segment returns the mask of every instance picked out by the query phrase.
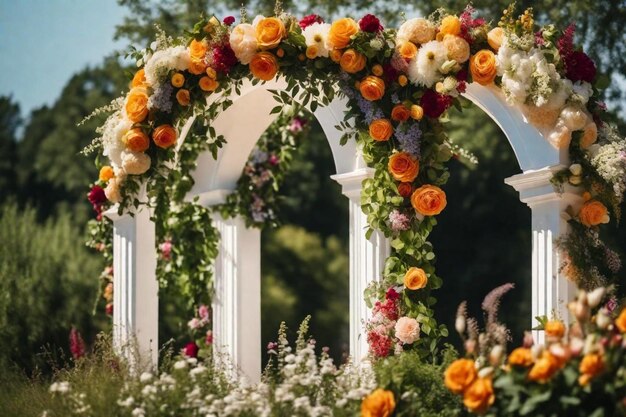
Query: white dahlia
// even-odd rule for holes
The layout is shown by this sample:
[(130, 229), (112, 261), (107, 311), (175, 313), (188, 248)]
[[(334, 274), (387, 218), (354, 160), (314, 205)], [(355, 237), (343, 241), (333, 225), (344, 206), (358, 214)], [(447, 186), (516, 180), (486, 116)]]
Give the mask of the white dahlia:
[(187, 47), (180, 45), (162, 50), (156, 51), (148, 61), (147, 61), (144, 69), (146, 81), (150, 86), (155, 86), (161, 83), (164, 78), (168, 75), (169, 71), (174, 70), (183, 71), (189, 69), (190, 57)]
[(317, 22), (308, 26), (303, 30), (303, 34), (307, 47), (313, 46), (317, 47), (317, 53), (316, 57), (328, 57), (329, 53), (330, 46), (328, 42), (328, 36), (330, 29), (331, 25), (326, 23), (317, 23)]
[(422, 45), (414, 59), (409, 64), (408, 76), (413, 84), (419, 84), (430, 88), (442, 77), (440, 70), (441, 66), (447, 61), (447, 50), (443, 43), (436, 41), (431, 41)]

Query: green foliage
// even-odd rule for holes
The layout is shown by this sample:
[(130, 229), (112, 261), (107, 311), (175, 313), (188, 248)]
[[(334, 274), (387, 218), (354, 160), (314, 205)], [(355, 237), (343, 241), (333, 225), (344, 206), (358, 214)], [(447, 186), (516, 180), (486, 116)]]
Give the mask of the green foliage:
[(74, 325), (84, 333), (88, 341), (100, 323), (91, 316), (92, 301), (97, 290), (97, 278), (102, 266), (99, 258), (88, 253), (82, 242), (80, 230), (72, 224), (70, 213), (61, 214), (57, 219), (38, 224), (35, 209), (29, 208), (20, 211), (14, 203), (0, 207), (0, 239), (4, 242), (0, 247), (0, 367), (15, 362), (21, 367), (31, 370), (45, 362), (36, 354), (41, 352), (44, 345), (50, 345), (51, 354), (56, 355), (56, 348), (67, 346), (70, 327)]
[(393, 391), (397, 402), (397, 417), (411, 416), (430, 417), (447, 417), (464, 415), (461, 401), (446, 388), (443, 383), (443, 370), (459, 355), (451, 346), (447, 346), (443, 353), (443, 362), (439, 364), (426, 363), (421, 361), (418, 354), (414, 351), (404, 352), (402, 354), (386, 358), (375, 363), (374, 367), (379, 387)]
[(16, 132), (22, 123), (20, 115), (19, 105), (13, 102), (12, 98), (8, 97), (0, 97), (0, 154), (2, 157), (0, 159), (0, 204), (17, 191), (16, 176), (17, 152), (17, 141)]

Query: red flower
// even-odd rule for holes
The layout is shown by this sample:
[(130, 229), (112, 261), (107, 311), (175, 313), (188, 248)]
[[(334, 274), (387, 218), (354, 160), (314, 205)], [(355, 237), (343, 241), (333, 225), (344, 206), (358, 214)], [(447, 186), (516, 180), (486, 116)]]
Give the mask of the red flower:
[(83, 339), (81, 335), (78, 330), (74, 327), (72, 327), (70, 333), (69, 338), (70, 346), (70, 350), (74, 359), (77, 360), (85, 355), (85, 344)]
[(322, 23), (324, 22), (322, 18), (318, 15), (314, 14), (312, 14), (304, 17), (300, 20), (299, 25), (302, 29), (304, 29), (314, 23)]
[(431, 89), (426, 90), (420, 101), (420, 104), (424, 110), (424, 114), (431, 118), (438, 118), (451, 106), (453, 102), (453, 98), (451, 96), (440, 94)]
[(359, 21), (359, 25), (361, 30), (365, 32), (375, 33), (383, 30), (383, 26), (380, 24), (380, 20), (372, 14), (367, 14)]
[(374, 356), (381, 358), (388, 356), (390, 352), (392, 346), (392, 342), (391, 338), (386, 335), (379, 333), (375, 331), (370, 331), (367, 336), (367, 339), (370, 349)]
[(596, 75), (596, 66), (589, 56), (580, 51), (574, 51), (565, 58), (565, 66), (567, 78), (574, 82), (579, 81), (584, 81), (592, 83)]
[(470, 5), (468, 5), (460, 16), (459, 18), (461, 22), (461, 31), (460, 36), (464, 39), (471, 45), (473, 41), (471, 34), (471, 30), (477, 27), (480, 27), (486, 23), (485, 19), (481, 18), (473, 19), (473, 14), (475, 13), (475, 9)]
[(231, 16), (228, 16), (223, 19), (223, 23), (228, 26), (232, 25), (235, 21), (235, 17)]
[(385, 297), (388, 300), (394, 301), (399, 300), (400, 296), (400, 294), (392, 287), (387, 290)]
[(112, 316), (113, 314), (113, 310), (114, 306), (113, 303), (108, 303), (105, 307), (105, 312), (107, 315)]
[(233, 50), (231, 49), (230, 44), (226, 43), (213, 49), (212, 60), (214, 69), (219, 73), (228, 74), (232, 67), (236, 65), (238, 61)]
[(105, 193), (103, 188), (97, 185), (94, 185), (88, 194), (88, 200), (92, 205), (98, 216), (98, 220), (101, 220), (102, 206), (107, 200)]
[(385, 82), (390, 84), (391, 83), (397, 80), (397, 79), (400, 74), (400, 73), (392, 64), (388, 63), (383, 65), (383, 76), (385, 80)]
[(188, 342), (184, 349), (184, 355), (191, 358), (197, 358), (199, 350), (199, 349), (198, 345), (194, 342)]

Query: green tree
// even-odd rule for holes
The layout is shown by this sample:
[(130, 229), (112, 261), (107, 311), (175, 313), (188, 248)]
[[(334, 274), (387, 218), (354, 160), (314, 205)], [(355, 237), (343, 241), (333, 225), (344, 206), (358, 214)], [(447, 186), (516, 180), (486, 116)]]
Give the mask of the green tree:
[(0, 160), (0, 204), (4, 202), (9, 196), (14, 194), (17, 190), (16, 162), (17, 146), (17, 130), (21, 125), (22, 121), (20, 115), (19, 105), (13, 102), (12, 97), (0, 97), (0, 154), (2, 157)]

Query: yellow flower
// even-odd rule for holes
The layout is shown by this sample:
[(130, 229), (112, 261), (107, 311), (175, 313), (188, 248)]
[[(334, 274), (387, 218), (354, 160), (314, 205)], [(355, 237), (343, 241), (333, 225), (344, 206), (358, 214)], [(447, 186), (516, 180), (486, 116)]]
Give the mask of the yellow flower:
[(359, 27), (357, 22), (350, 18), (343, 18), (333, 22), (329, 31), (328, 40), (334, 49), (342, 49), (347, 47), (351, 40), (352, 36), (359, 32)]
[(207, 76), (210, 78), (215, 80), (217, 77), (217, 73), (215, 69), (211, 67), (207, 67), (206, 72)]
[(533, 360), (531, 351), (527, 348), (520, 347), (513, 350), (509, 356), (508, 361), (509, 364), (515, 366), (528, 367), (533, 364)]
[(622, 310), (620, 314), (615, 321), (616, 326), (622, 333), (626, 333), (626, 308), (622, 309)]
[(361, 406), (361, 417), (389, 417), (393, 412), (396, 405), (393, 392), (381, 389), (377, 389), (363, 399)]
[(423, 108), (420, 106), (415, 104), (411, 106), (411, 117), (416, 120), (420, 120), (423, 118), (424, 112)]
[(188, 106), (190, 103), (190, 95), (189, 90), (185, 89), (180, 89), (176, 94), (176, 98), (178, 103), (182, 106)]
[(147, 105), (148, 103), (148, 94), (146, 88), (142, 87), (135, 87), (130, 90), (128, 95), (125, 107), (126, 113), (130, 121), (137, 123), (143, 121), (147, 116), (149, 112)]
[(405, 86), (408, 84), (408, 78), (404, 75), (400, 75), (398, 78), (398, 82), (400, 86), (404, 87)]
[(316, 58), (319, 50), (317, 45), (310, 45), (312, 46), (308, 46), (306, 50), (306, 54), (307, 58), (312, 59)]
[(384, 72), (383, 68), (380, 64), (376, 64), (372, 69), (372, 73), (377, 76), (382, 76)]
[(450, 15), (442, 19), (441, 26), (439, 32), (444, 35), (458, 35), (461, 30), (461, 23), (458, 17)]
[(150, 142), (148, 136), (144, 133), (142, 129), (138, 128), (133, 128), (126, 133), (122, 139), (127, 149), (133, 152), (143, 152), (149, 148)]
[(171, 83), (173, 87), (179, 88), (183, 86), (185, 81), (185, 77), (180, 73), (176, 73), (172, 75), (171, 79)]
[(579, 378), (579, 384), (583, 386), (588, 384), (592, 378), (598, 375), (603, 372), (604, 368), (604, 363), (603, 359), (601, 355), (597, 353), (589, 353), (584, 356), (579, 366), (579, 370), (581, 374)]
[(551, 320), (545, 323), (545, 332), (546, 336), (553, 338), (557, 338), (559, 339), (563, 337), (565, 333), (565, 327), (564, 323), (558, 320)]
[(416, 290), (424, 288), (428, 284), (428, 279), (424, 270), (420, 268), (415, 267), (411, 267), (405, 274), (403, 282), (405, 287), (410, 290)]
[(199, 60), (203, 60), (207, 52), (207, 45), (202, 41), (198, 41), (194, 39), (195, 40), (192, 40), (189, 46), (189, 53), (191, 58), (194, 58)]
[(491, 48), (492, 48), (497, 52), (499, 49), (502, 43), (504, 36), (504, 30), (500, 27), (496, 27), (489, 31), (487, 37), (488, 42)]
[(279, 18), (273, 17), (264, 18), (259, 21), (256, 28), (256, 37), (258, 46), (262, 49), (271, 49), (278, 46), (287, 33), (284, 24)]
[(110, 179), (114, 177), (114, 172), (112, 167), (107, 165), (102, 167), (99, 172), (99, 180), (105, 182), (109, 181)]
[(413, 59), (417, 55), (418, 49), (414, 43), (410, 41), (399, 42), (396, 48), (398, 53), (402, 58), (407, 59)]
[(557, 358), (548, 351), (544, 351), (541, 357), (535, 362), (528, 375), (528, 379), (535, 382), (544, 383), (548, 381), (559, 369), (561, 364), (558, 358)]
[(219, 83), (214, 79), (207, 76), (200, 78), (199, 82), (199, 86), (203, 91), (207, 92), (211, 92), (216, 90), (219, 85)]
[(339, 63), (341, 68), (345, 71), (353, 74), (358, 72), (364, 69), (366, 64), (366, 57), (362, 54), (351, 48), (343, 53), (340, 59)]
[(140, 87), (145, 85), (146, 81), (145, 74), (145, 70), (142, 68), (136, 72), (131, 83), (131, 87)]

